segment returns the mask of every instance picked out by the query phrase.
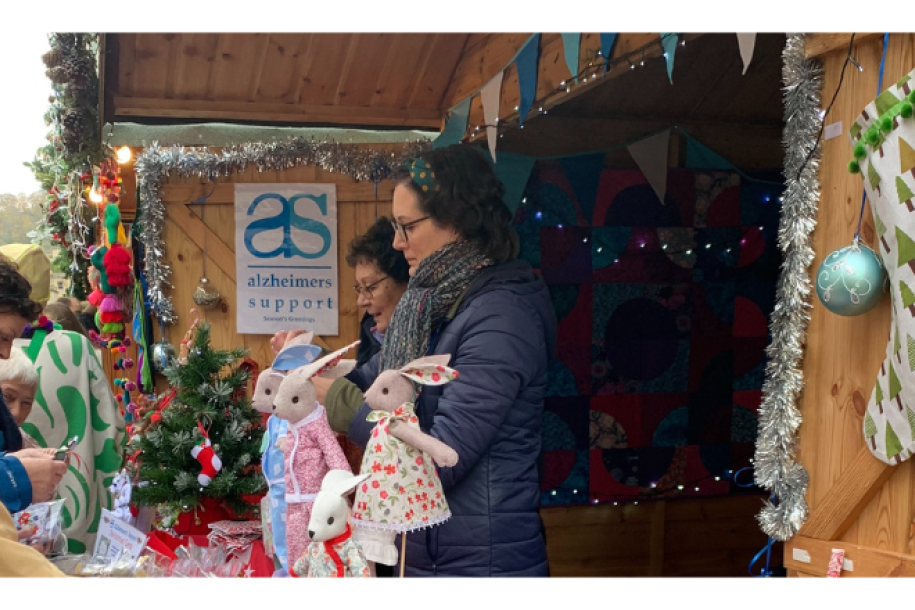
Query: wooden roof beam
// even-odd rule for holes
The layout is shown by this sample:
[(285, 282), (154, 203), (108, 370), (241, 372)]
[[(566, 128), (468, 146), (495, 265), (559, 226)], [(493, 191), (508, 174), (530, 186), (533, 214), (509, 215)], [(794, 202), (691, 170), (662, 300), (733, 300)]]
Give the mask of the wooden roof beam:
[(148, 98), (132, 98), (119, 96), (114, 99), (114, 116), (121, 118), (129, 117), (170, 118), (209, 120), (240, 120), (262, 122), (393, 126), (438, 129), (441, 125), (441, 113), (437, 110), (411, 109), (383, 107), (356, 107), (320, 105), (192, 100), (175, 100)]
[[(846, 50), (852, 35), (851, 33), (818, 33), (814, 34), (808, 34), (805, 46), (805, 55), (807, 58), (818, 57), (839, 50)], [(883, 35), (879, 33), (857, 33), (855, 36), (855, 44)]]

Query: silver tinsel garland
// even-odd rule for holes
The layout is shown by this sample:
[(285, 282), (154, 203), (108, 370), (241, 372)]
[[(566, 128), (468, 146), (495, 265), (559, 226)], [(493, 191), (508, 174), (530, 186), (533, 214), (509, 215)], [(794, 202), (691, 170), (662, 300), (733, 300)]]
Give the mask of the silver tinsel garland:
[[(768, 361), (759, 414), (758, 433), (754, 463), (756, 484), (772, 492), (757, 518), (764, 533), (779, 541), (790, 539), (806, 521), (808, 512), (805, 496), (809, 477), (803, 466), (796, 461), (798, 443), (797, 432), (802, 419), (796, 403), (803, 386), (802, 359), (809, 314), (812, 288), (808, 270), (814, 256), (810, 238), (815, 227), (820, 189), (818, 178), (820, 155), (818, 139), (821, 122), (819, 117), (822, 81), (822, 70), (818, 63), (805, 57), (805, 34), (789, 34), (783, 56), (784, 110), (785, 122), (783, 141), (785, 152), (784, 171), (786, 182), (778, 239), (784, 258), (776, 293), (776, 303), (770, 321), (771, 343), (767, 349)], [(804, 166), (805, 159), (814, 146), (815, 151)]]
[(388, 177), (407, 160), (421, 155), (431, 149), (431, 140), (419, 140), (407, 143), (400, 153), (381, 152), (341, 144), (331, 140), (316, 141), (294, 138), (284, 142), (262, 143), (249, 143), (224, 149), (219, 154), (204, 148), (199, 149), (179, 147), (160, 148), (155, 142), (138, 157), (135, 165), (141, 206), (139, 219), (142, 224), (142, 240), (146, 248), (145, 272), (148, 284), (148, 297), (152, 311), (162, 322), (170, 324), (178, 321), (170, 298), (165, 291), (172, 286), (170, 282), (171, 268), (164, 260), (165, 246), (162, 235), (166, 215), (161, 193), (164, 179), (173, 173), (183, 177), (198, 177), (213, 181), (236, 172), (244, 172), (248, 165), (254, 165), (260, 172), (281, 170), (303, 165), (314, 165), (330, 171), (347, 175), (359, 181), (367, 180), (380, 181)]

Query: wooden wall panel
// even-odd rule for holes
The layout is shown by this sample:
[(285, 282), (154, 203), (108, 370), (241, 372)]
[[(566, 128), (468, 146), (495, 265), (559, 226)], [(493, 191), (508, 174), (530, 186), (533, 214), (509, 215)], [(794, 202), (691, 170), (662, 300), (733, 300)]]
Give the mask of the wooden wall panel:
[[(750, 561), (766, 543), (766, 538), (757, 527), (754, 516), (762, 503), (759, 496), (692, 498), (615, 506), (608, 504), (541, 509), (545, 526), (551, 577), (669, 576), (747, 576)], [(771, 569), (781, 566), (781, 550), (778, 544), (773, 551)], [(758, 575), (761, 562), (753, 569)]]
[[(807, 500), (814, 509), (863, 445), (862, 419), (889, 336), (890, 301), (887, 297), (872, 311), (862, 316), (846, 318), (829, 313), (814, 298), (804, 363), (805, 389), (799, 403), (804, 419), (800, 432), (800, 459), (811, 474)], [(846, 166), (852, 155), (846, 132), (864, 106), (876, 96), (883, 37), (871, 37), (856, 45), (854, 56), (865, 69), (862, 73), (850, 66), (846, 70), (842, 88), (827, 119), (827, 125), (842, 120), (842, 136), (824, 142), (820, 178), (822, 189), (817, 226), (813, 243), (816, 255), (810, 272), (815, 271), (826, 256), (835, 249), (849, 244), (855, 229), (863, 188), (860, 175), (849, 175)], [(911, 460), (897, 467), (888, 481), (842, 538), (846, 542), (899, 553), (912, 553), (913, 505), (913, 465)], [(884, 75), (884, 87), (910, 71), (915, 65), (915, 35), (891, 33)], [(822, 97), (824, 106), (829, 102), (838, 84), (846, 53), (836, 52), (822, 57), (825, 73)], [(862, 232), (867, 243), (874, 246), (875, 234), (871, 213), (868, 207)]]
[[(357, 182), (346, 176), (311, 166), (298, 167), (286, 170), (258, 172), (252, 165), (244, 173), (235, 175), (216, 184), (201, 184), (199, 178), (170, 177), (163, 188), (163, 200), (168, 208), (181, 213), (166, 221), (165, 232), (166, 251), (165, 258), (172, 267), (172, 281), (174, 288), (170, 293), (181, 322), (166, 331), (170, 341), (177, 345), (190, 322), (189, 311), (194, 307), (192, 295), (203, 272), (203, 252), (200, 244), (189, 238), (189, 226), (179, 220), (187, 208), (186, 204), (212, 192), (206, 204), (190, 206), (192, 213), (202, 220), (210, 232), (207, 240), (216, 237), (224, 244), (223, 250), (235, 252), (234, 183), (334, 183), (337, 189), (338, 223), (339, 296), (340, 318), (338, 335), (322, 337), (329, 347), (337, 348), (357, 340), (362, 312), (356, 304), (356, 296), (351, 287), (355, 281), (353, 270), (346, 265), (345, 258), (349, 242), (368, 228), (378, 216), (390, 213), (392, 190), (390, 182), (379, 185), (377, 191), (371, 182)], [(212, 242), (208, 241), (207, 275), (212, 285), (224, 297), (224, 305), (208, 311), (199, 311), (199, 317), (212, 325), (213, 346), (225, 349), (242, 345), (251, 351), (249, 355), (263, 368), (272, 360), (268, 335), (239, 335), (236, 330), (236, 289), (233, 277), (223, 271), (216, 262)], [(381, 145), (373, 148), (394, 151), (398, 145)], [(160, 331), (156, 327), (155, 334), (158, 341)]]

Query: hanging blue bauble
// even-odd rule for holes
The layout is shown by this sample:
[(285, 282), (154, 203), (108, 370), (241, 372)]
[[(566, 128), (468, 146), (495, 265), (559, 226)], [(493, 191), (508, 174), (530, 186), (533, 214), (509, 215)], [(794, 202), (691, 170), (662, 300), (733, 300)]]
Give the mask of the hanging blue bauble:
[(856, 238), (851, 245), (837, 250), (828, 255), (818, 269), (816, 277), (816, 289), (819, 299), (828, 310), (841, 316), (857, 316), (871, 310), (882, 298), (886, 290), (887, 274), (877, 254), (871, 248), (859, 243)]

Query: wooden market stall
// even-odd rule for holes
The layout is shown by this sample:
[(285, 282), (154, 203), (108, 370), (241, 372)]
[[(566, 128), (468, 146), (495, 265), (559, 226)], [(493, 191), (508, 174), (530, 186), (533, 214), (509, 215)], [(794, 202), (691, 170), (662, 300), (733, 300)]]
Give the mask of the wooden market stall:
[[(375, 129), (442, 129), (447, 111), (505, 68), (499, 117), (517, 120), (518, 76), (511, 60), (530, 36), (526, 34), (111, 34), (104, 36), (103, 120), (108, 123), (133, 122), (154, 125), (215, 121), (294, 126), (327, 126)], [(499, 150), (534, 156), (563, 155), (618, 148), (606, 154), (605, 167), (623, 169), (635, 167), (624, 145), (666, 127), (679, 127), (745, 171), (771, 172), (781, 166), (780, 52), (785, 36), (759, 34), (753, 68), (744, 77), (734, 35), (684, 35), (671, 89), (655, 33), (621, 33), (614, 44), (613, 59), (636, 52), (648, 63), (638, 71), (621, 62), (600, 76), (599, 34), (582, 34), (579, 68), (593, 67), (596, 74), (569, 91), (553, 91), (569, 78), (560, 34), (541, 34), (537, 94), (548, 114), (528, 117), (524, 130), (509, 130), (499, 142)], [(767, 542), (754, 520), (761, 503), (759, 494), (660, 499), (652, 502), (543, 508), (551, 572), (555, 576), (708, 576), (745, 575), (750, 558)], [(201, 313), (213, 326), (213, 344), (221, 349), (243, 345), (263, 368), (270, 360), (269, 337), (236, 333), (234, 235), (234, 183), (333, 182), (337, 187), (340, 334), (322, 338), (332, 348), (357, 340), (359, 318), (352, 271), (343, 262), (348, 241), (391, 210), (391, 184), (362, 182), (309, 165), (278, 171), (259, 172), (253, 167), (212, 184), (170, 175), (162, 189), (167, 214), (164, 258), (172, 267), (174, 308), (185, 321), (206, 255), (208, 279), (224, 297), (221, 307)], [(687, 140), (674, 131), (669, 151), (670, 168), (684, 168)], [(135, 207), (133, 167), (124, 166), (124, 216), (129, 220)], [(470, 105), (469, 126), (484, 124), (478, 95)], [(403, 144), (352, 144), (392, 152)], [(184, 331), (184, 321), (168, 333), (174, 343)], [(485, 145), (485, 136), (469, 134), (466, 139)], [(197, 145), (201, 142), (182, 140), (160, 144)], [(135, 156), (143, 150), (140, 142), (133, 142)], [(206, 197), (205, 209), (193, 203)]]
[[(853, 568), (842, 573), (842, 577), (915, 576), (915, 482), (912, 460), (888, 467), (869, 453), (862, 432), (863, 417), (883, 358), (890, 326), (890, 298), (884, 298), (875, 309), (858, 317), (842, 317), (830, 313), (814, 298), (803, 366), (805, 387), (799, 402), (804, 421), (800, 429), (800, 461), (811, 474), (807, 497), (811, 515), (799, 533), (785, 545), (785, 564), (792, 576), (825, 576), (832, 548), (843, 548)], [(861, 176), (848, 173), (847, 164), (852, 154), (847, 132), (863, 108), (876, 97), (884, 36), (858, 33), (852, 54), (864, 71), (849, 68), (826, 124), (840, 123), (841, 136), (823, 142), (820, 174), (821, 194), (813, 245), (816, 255), (810, 270), (815, 271), (830, 251), (848, 244), (856, 227), (863, 188)], [(807, 56), (821, 59), (824, 72), (822, 98), (826, 104), (839, 84), (850, 35), (818, 35), (807, 46)], [(884, 89), (912, 70), (915, 53), (915, 35), (891, 33), (885, 61)], [(862, 233), (865, 243), (877, 247), (873, 218), (867, 206)]]

